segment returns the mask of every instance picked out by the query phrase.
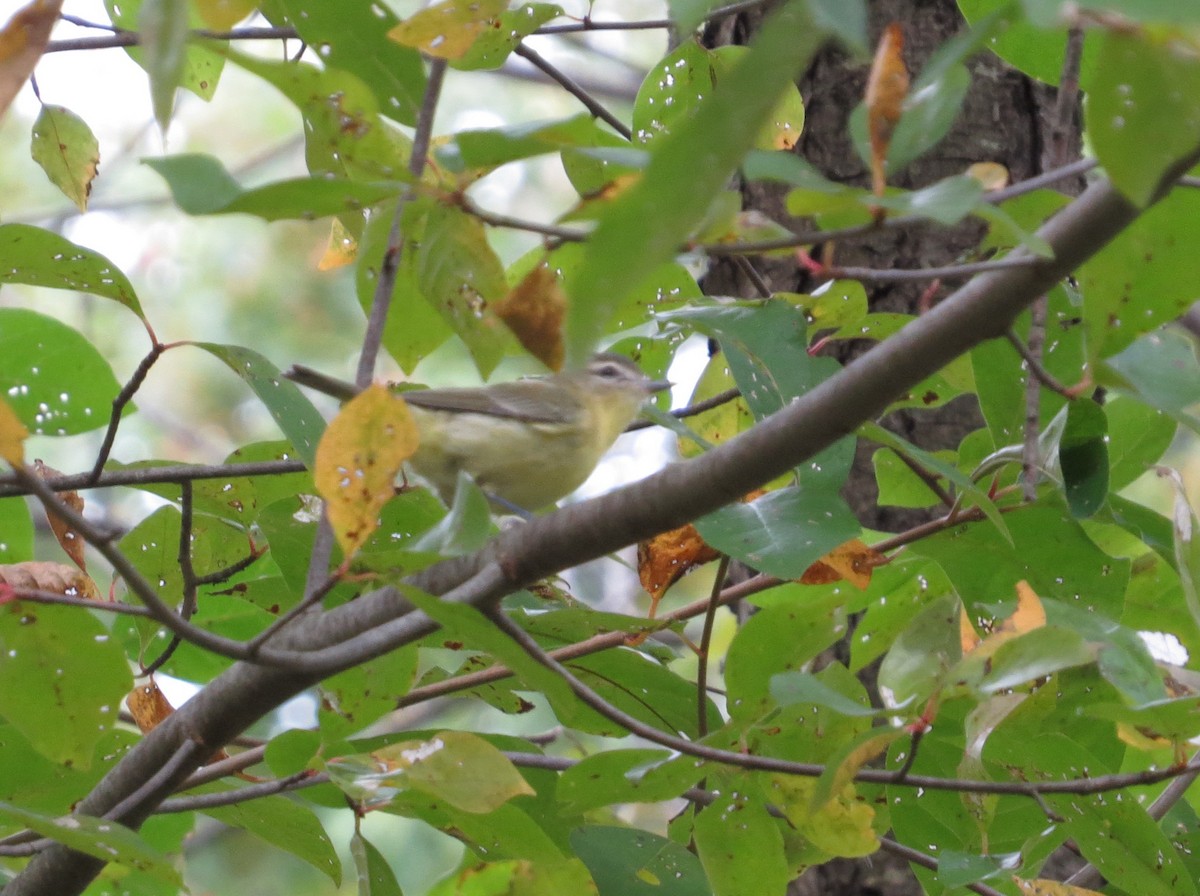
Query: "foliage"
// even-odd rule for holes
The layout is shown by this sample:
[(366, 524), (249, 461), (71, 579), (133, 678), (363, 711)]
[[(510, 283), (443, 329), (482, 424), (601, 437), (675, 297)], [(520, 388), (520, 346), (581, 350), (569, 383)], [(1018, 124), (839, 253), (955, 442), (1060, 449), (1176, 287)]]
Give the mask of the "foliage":
[[(747, 48), (705, 49), (689, 34), (648, 75), (630, 108), (614, 115), (585, 94), (591, 114), (453, 130), (429, 139), (442, 85), (473, 71), (504, 94), (503, 65), (516, 53), (548, 68), (524, 38), (566, 27), (595, 31), (554, 5), (445, 2), (406, 15), (369, 3), (144, 0), (107, 4), (114, 27), (137, 30), (154, 118), (167, 128), (181, 87), (209, 100), (231, 69), (275, 88), (302, 119), (306, 170), (245, 187), (219, 153), (176, 152), (145, 160), (186, 214), (322, 221), (330, 246), (315, 268), (353, 267), (336, 301), (368, 311), (361, 329), (368, 364), (377, 345), (407, 374), (432, 352), (458, 345), (484, 378), (522, 350), (576, 364), (600, 345), (632, 354), (659, 379), (685, 344), (713, 347), (693, 401), (736, 387), (738, 397), (672, 425), (689, 470), (776, 427), (796, 401), (841, 388), (841, 368), (821, 350), (849, 338), (899, 345), (920, 322), (869, 308), (862, 285), (895, 272), (842, 271), (802, 257), (826, 282), (818, 291), (745, 300), (704, 296), (693, 275), (696, 258), (784, 254), (837, 237), (800, 235), (741, 207), (730, 177), (786, 188), (786, 209), (819, 231), (982, 221), (988, 234), (960, 273), (1036, 267), (1053, 252), (1044, 224), (1065, 202), (1049, 187), (994, 190), (982, 166), (908, 192), (885, 181), (944, 136), (966, 94), (965, 59), (985, 45), (1038, 78), (1072, 28), (1087, 32), (1081, 79), (1087, 141), (1106, 177), (1144, 214), (1047, 294), (1050, 339), (1040, 364), (1022, 357), (1029, 314), (1013, 322), (1014, 340), (963, 334), (972, 349), (882, 399), (876, 411), (977, 399), (985, 423), (952, 451), (926, 452), (876, 425), (878, 412), (854, 406), (802, 456), (763, 462), (759, 496), (727, 491), (728, 461), (676, 516), (696, 526), (642, 544), (642, 578), (669, 609), (654, 618), (591, 609), (586, 588), (545, 577), (608, 549), (562, 519), (572, 543), (533, 561), (506, 552), (524, 533), (498, 533), (486, 499), (466, 482), (449, 509), (421, 485), (396, 490), (393, 475), (414, 447), (408, 414), (381, 388), (355, 399), (333, 426), (283, 374), (271, 336), (248, 328), (225, 345), (186, 331), (161, 342), (159, 312), (137, 276), (45, 223), (0, 225), (0, 281), (104, 299), (148, 336), (142, 363), (121, 383), (105, 345), (38, 309), (0, 309), (0, 445), (12, 469), (0, 493), (0, 879), (25, 894), (84, 854), (106, 862), (88, 893), (173, 894), (187, 877), (182, 841), (205, 816), (243, 830), (340, 882), (339, 848), (361, 893), (398, 893), (409, 856), (371, 833), (374, 818), (395, 816), (463, 843), (462, 858), (437, 870), (434, 893), (779, 894), (805, 868), (886, 849), (906, 855), (928, 893), (1083, 893), (1081, 881), (1038, 881), (1044, 859), (1074, 848), (1120, 893), (1195, 894), (1200, 804), (1172, 782), (1197, 769), (1188, 746), (1200, 733), (1200, 558), (1184, 480), (1158, 466), (1180, 427), (1197, 432), (1200, 370), (1191, 337), (1168, 325), (1196, 299), (1192, 240), (1200, 202), (1191, 185), (1161, 189), (1200, 144), (1200, 20), (1186, 4), (1089, 0), (1061, 19), (1058, 3), (961, 0), (973, 29), (946, 45), (909, 89), (899, 24), (888, 27), (861, 110), (851, 118), (874, 188), (832, 183), (791, 151), (805, 115), (794, 81), (826, 40), (839, 40), (870, 68), (863, 1), (788, 0)], [(167, 457), (110, 458), (113, 435), (137, 417), (136, 394), (184, 352), (214, 357), (239, 377), (283, 440), (244, 444), (214, 467)], [(32, 156), (71, 205), (85, 210), (100, 156), (86, 110), (46, 104), (32, 126)], [(578, 195), (557, 221), (523, 221), (480, 208), (475, 183), (547, 155), (559, 160)], [(842, 496), (858, 440), (872, 447), (880, 502), (927, 510), (931, 523), (888, 537), (864, 531)], [(24, 439), (108, 434), (68, 475), (24, 464)], [(24, 81), (47, 36), (13, 23), (0, 40), (0, 84)], [(432, 701), (448, 695), (519, 718), (529, 711), (562, 731), (548, 740), (502, 733), (493, 715), (453, 712)], [(82, 510), (107, 507), (97, 485), (144, 495), (139, 518), (120, 536)], [(1177, 485), (1171, 517), (1135, 501), (1127, 489), (1152, 468)], [(670, 586), (720, 552), (710, 597), (674, 602)], [(273, 711), (294, 693), (311, 697), (313, 724), (281, 730)], [(546, 242), (507, 264), (495, 243), (506, 228), (538, 233)], [(299, 58), (247, 39), (262, 22), (309, 47)], [(77, 572), (35, 530), (27, 494), (38, 496)], [(194, 683), (204, 696), (172, 711), (153, 675)], [(606, 507), (638, 533), (638, 491), (623, 491)], [(434, 589), (438, 574), (470, 561), (491, 572)], [(757, 571), (746, 584), (723, 587), (730, 558)], [(672, 4), (673, 15), (695, 27), (709, 5)], [(723, 606), (741, 598), (757, 609), (741, 626)], [(430, 706), (419, 731), (393, 709)], [(56, 4), (32, 2), (23, 20), (55, 15)], [(1041, 383), (1040, 406), (1028, 406), (1024, 381)], [(322, 519), (319, 496), (329, 500), (337, 544)], [(230, 743), (256, 722), (257, 741)], [(1022, 445), (1038, 462), (1022, 474)]]

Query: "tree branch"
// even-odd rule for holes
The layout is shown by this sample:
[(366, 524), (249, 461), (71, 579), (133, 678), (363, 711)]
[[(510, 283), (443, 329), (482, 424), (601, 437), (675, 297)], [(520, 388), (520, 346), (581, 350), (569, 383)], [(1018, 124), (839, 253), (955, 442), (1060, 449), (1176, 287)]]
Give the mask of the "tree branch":
[[(1118, 235), (1141, 213), (1108, 182), (1101, 180), (1038, 230), (1056, 254), (1033, 265), (980, 275), (917, 320), (760, 424), (697, 458), (670, 467), (641, 482), (536, 519), (501, 534), (477, 554), (446, 561), (416, 576), (413, 585), (486, 610), (516, 588), (684, 523), (732, 501), (816, 454), (882, 412), (894, 399), (984, 339), (1001, 337), (1021, 310)], [(273, 708), (326, 675), (408, 643), (436, 627), (420, 613), (393, 619), (408, 604), (396, 588), (383, 588), (317, 616), (305, 618), (279, 635), (284, 647), (313, 659), (315, 665), (289, 670), (236, 663), (141, 740), (78, 804), (79, 813), (102, 814), (134, 792), (142, 796), (121, 820), (135, 829), (188, 774), (187, 768), (152, 792), (141, 791), (143, 783), (168, 762), (184, 739), (194, 739), (215, 750)], [(102, 862), (56, 844), (33, 859), (6, 888), (6, 896), (79, 894), (102, 867)], [(1154, 782), (1194, 771), (1184, 767), (1077, 782), (957, 782), (965, 788), (1018, 793), (1095, 791)], [(1156, 200), (1200, 157), (1198, 146), (1163, 176)], [(907, 784), (925, 786), (921, 776), (911, 776)], [(767, 757), (755, 757), (756, 764), (769, 765)]]

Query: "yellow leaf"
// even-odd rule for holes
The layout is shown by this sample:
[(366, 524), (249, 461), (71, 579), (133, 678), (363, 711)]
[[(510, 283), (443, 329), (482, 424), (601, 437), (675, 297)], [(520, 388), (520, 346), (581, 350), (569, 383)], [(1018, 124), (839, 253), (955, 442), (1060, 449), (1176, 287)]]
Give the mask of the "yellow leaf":
[(507, 8), (506, 0), (445, 0), (418, 12), (390, 30), (387, 36), (394, 41), (420, 50), (428, 55), (449, 60), (458, 59), (465, 55), (480, 34), (494, 22)]
[(969, 166), (966, 172), (967, 176), (977, 180), (986, 191), (998, 190), (1008, 185), (1009, 179), (1009, 171), (1003, 164), (988, 161), (975, 163)]
[(11, 465), (18, 466), (24, 464), (23, 444), (29, 434), (27, 429), (7, 402), (0, 398), (0, 456)]
[(58, 18), (63, 0), (34, 0), (16, 12), (0, 32), (0, 116), (6, 111), (19, 91), (32, 73), (43, 53), (52, 29)]
[(418, 432), (407, 406), (384, 387), (376, 383), (348, 402), (328, 426), (317, 447), (314, 478), (318, 492), (325, 501), (331, 525), (346, 558), (350, 558), (376, 529), (378, 513), (395, 492), (394, 483), (404, 461), (415, 452), (418, 444)]
[(194, 0), (197, 9), (206, 26), (212, 29), (221, 31), (229, 29), (255, 11), (260, 5), (259, 0)]
[(1056, 881), (1043, 879), (1027, 880), (1014, 876), (1013, 881), (1024, 896), (1103, 896), (1098, 892), (1093, 890)]
[(352, 264), (357, 259), (358, 243), (354, 237), (338, 219), (334, 218), (331, 228), (328, 245), (322, 257), (317, 264), (317, 269), (321, 271), (331, 270)]

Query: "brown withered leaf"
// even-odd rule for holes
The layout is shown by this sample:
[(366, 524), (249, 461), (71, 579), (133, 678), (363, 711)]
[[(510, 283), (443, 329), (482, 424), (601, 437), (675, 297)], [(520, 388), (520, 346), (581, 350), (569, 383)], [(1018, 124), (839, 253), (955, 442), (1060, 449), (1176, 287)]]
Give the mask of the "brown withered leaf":
[(63, 0), (34, 0), (17, 11), (0, 31), (0, 116), (6, 111), (37, 65), (49, 40), (51, 31), (58, 18)]
[(501, 300), (493, 305), (493, 309), (527, 350), (552, 370), (561, 370), (564, 360), (563, 325), (567, 303), (557, 276), (547, 263), (543, 262), (537, 265)]
[(15, 589), (42, 591), (94, 600), (102, 600), (101, 595), (94, 581), (79, 569), (62, 563), (39, 561), (32, 561), (16, 564), (0, 564), (0, 583)]
[(152, 730), (175, 710), (155, 682), (151, 675), (147, 682), (137, 686), (127, 695), (126, 702), (130, 712), (140, 731), (144, 734)]
[(800, 584), (828, 584), (843, 579), (861, 590), (865, 590), (869, 586), (873, 568), (887, 563), (887, 558), (858, 539), (852, 539), (839, 546), (811, 565), (800, 578)]
[(981, 640), (972, 623), (967, 617), (965, 608), (960, 616), (960, 640), (964, 655), (978, 649), (986, 650), (989, 655), (1005, 642), (1030, 631), (1045, 626), (1047, 621), (1044, 607), (1039, 597), (1026, 580), (1020, 580), (1015, 587), (1017, 594), (1017, 609), (1008, 617), (986, 628), (985, 637)]
[(688, 572), (697, 567), (718, 558), (718, 552), (705, 543), (695, 528), (689, 524), (680, 528), (664, 532), (638, 544), (637, 558), (639, 579), (643, 587), (651, 597), (650, 618), (654, 617), (658, 603), (668, 589)]
[(903, 32), (900, 23), (890, 23), (881, 36), (869, 75), (865, 98), (871, 155), (872, 187), (875, 195), (882, 196), (886, 186), (886, 160), (891, 138), (900, 119), (910, 83), (909, 75), (902, 56), (904, 41)]
[[(718, 558), (720, 554), (706, 543), (691, 524), (662, 533), (647, 541), (639, 542), (637, 551), (639, 580), (651, 598), (651, 606), (648, 616), (653, 619), (658, 603), (669, 588), (692, 569)], [(751, 502), (765, 493), (761, 488), (742, 497), (742, 502)]]
[[(59, 543), (70, 558), (82, 571), (86, 572), (85, 542), (73, 528), (61, 517), (47, 510), (47, 520), (52, 531)], [(59, 497), (69, 508), (81, 514), (84, 509), (84, 500), (77, 490), (58, 492)], [(59, 471), (44, 464), (41, 460), (37, 458), (33, 465), (34, 474), (43, 480), (58, 478), (62, 475)]]

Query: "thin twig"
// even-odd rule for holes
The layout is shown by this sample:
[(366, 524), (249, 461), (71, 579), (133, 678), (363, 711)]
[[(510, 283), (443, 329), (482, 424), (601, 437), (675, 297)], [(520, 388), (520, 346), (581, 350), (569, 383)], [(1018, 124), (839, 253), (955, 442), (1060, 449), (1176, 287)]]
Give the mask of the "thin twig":
[(1032, 347), (1025, 344), (1011, 327), (1005, 333), (1006, 338), (1013, 346), (1020, 355), (1026, 364), (1032, 380), (1037, 383), (1066, 398), (1070, 399), (1074, 397), (1069, 388), (1056, 379), (1042, 364)]
[(64, 605), (125, 615), (150, 617), (151, 613), (147, 608), (120, 602), (96, 599), (34, 589), (15, 587), (11, 589), (13, 599), (32, 603)]
[(730, 561), (728, 555), (722, 555), (717, 567), (716, 574), (704, 618), (704, 622), (697, 655), (698, 659), (696, 688), (697, 692), (697, 732), (702, 737), (708, 734), (708, 697), (707, 678), (709, 655), (717, 607), (720, 605), (722, 586), (728, 572)]
[(123, 412), (145, 380), (151, 368), (157, 361), (167, 347), (155, 340), (150, 352), (140, 362), (130, 379), (112, 402), (112, 411), (107, 429), (89, 477), (89, 485), (99, 480), (112, 449)]
[[(741, 396), (740, 389), (734, 388), (717, 394), (707, 399), (702, 400), (684, 408), (675, 409), (669, 412), (675, 418), (682, 419), (700, 414), (734, 400)], [(625, 432), (630, 432), (651, 427), (657, 424), (650, 420), (637, 420), (626, 427)]]
[(524, 43), (517, 45), (513, 52), (531, 63), (578, 100), (596, 117), (606, 122), (619, 134), (627, 140), (632, 139), (632, 133), (628, 126), (608, 110), (567, 74), (556, 67)]
[(232, 790), (166, 799), (155, 810), (155, 814), (167, 814), (191, 811), (200, 811), (225, 806), (236, 805), (267, 797), (291, 792), (329, 782), (328, 773), (304, 770), (283, 778), (254, 784)]
[[(114, 33), (100, 37), (87, 37), (58, 40), (49, 42), (44, 52), (48, 53), (134, 47), (141, 43), (141, 35), (135, 31), (119, 30)], [(189, 32), (189, 39), (204, 39), (224, 41), (265, 40), (281, 40), (297, 39), (299, 35), (294, 28), (286, 26), (281, 27), (259, 26), (220, 31), (201, 29)]]
[[(306, 468), (300, 460), (277, 460), (251, 463), (204, 465), (177, 465), (109, 470), (93, 481), (91, 472), (59, 476), (43, 481), (51, 491), (59, 492), (132, 485), (137, 486), (156, 484), (177, 484), (187, 481), (264, 476), (272, 476), (305, 472)], [(0, 474), (0, 498), (23, 496), (32, 493), (21, 484), (22, 480), (14, 474)]]

